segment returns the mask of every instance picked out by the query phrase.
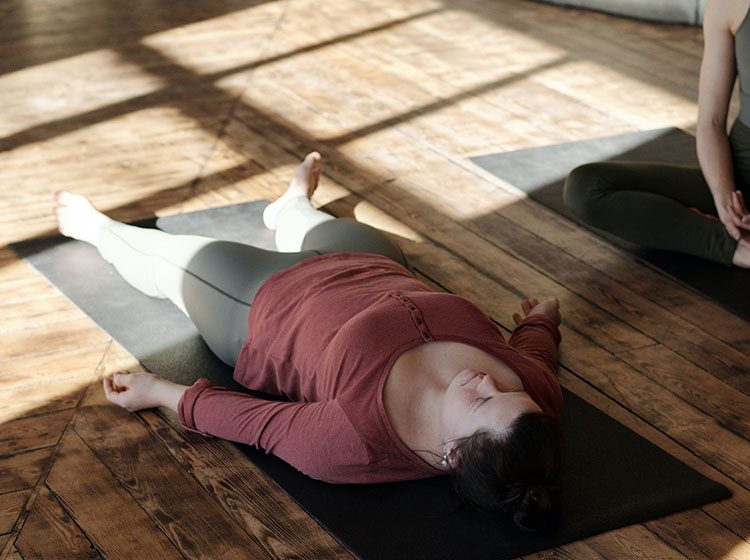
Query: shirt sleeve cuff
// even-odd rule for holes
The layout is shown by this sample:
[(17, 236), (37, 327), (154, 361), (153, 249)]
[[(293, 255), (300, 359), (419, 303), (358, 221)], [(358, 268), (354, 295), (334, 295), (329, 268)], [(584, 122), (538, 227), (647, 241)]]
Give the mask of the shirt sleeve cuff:
[(178, 403), (178, 414), (181, 425), (187, 429), (204, 435), (208, 434), (197, 429), (195, 424), (194, 411), (196, 403), (203, 391), (212, 386), (211, 382), (204, 378), (200, 378), (184, 392)]
[(526, 317), (518, 326), (538, 324), (547, 328), (553, 336), (556, 346), (559, 346), (561, 339), (561, 335), (558, 327), (553, 320), (546, 316), (541, 314), (534, 314)]

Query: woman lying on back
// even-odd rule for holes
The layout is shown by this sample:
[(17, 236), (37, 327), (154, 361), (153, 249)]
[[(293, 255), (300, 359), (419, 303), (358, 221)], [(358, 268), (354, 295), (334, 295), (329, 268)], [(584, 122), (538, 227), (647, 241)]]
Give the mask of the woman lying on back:
[(553, 518), (559, 486), (559, 426), (562, 397), (556, 374), (559, 315), (557, 300), (523, 300), (513, 336), (506, 343), (496, 325), (477, 307), (462, 297), (434, 291), (408, 272), (403, 254), (384, 233), (350, 219), (336, 219), (311, 207), (310, 198), (318, 183), (320, 155), (312, 153), (303, 161), (286, 193), (266, 209), (263, 220), (275, 231), (279, 252), (198, 236), (174, 235), (115, 222), (99, 212), (83, 196), (59, 192), (57, 213), (61, 233), (92, 243), (129, 283), (149, 296), (168, 298), (188, 314), (213, 352), (234, 368), (234, 379), (249, 389), (286, 397), (287, 401), (268, 400), (214, 386), (203, 378), (188, 388), (146, 373), (120, 374), (103, 381), (107, 399), (132, 411), (164, 405), (178, 412), (183, 426), (201, 433), (259, 446), (314, 478), (335, 483), (371, 483), (410, 480), (451, 473), (460, 497), (479, 508), (509, 511), (522, 529), (537, 529)]

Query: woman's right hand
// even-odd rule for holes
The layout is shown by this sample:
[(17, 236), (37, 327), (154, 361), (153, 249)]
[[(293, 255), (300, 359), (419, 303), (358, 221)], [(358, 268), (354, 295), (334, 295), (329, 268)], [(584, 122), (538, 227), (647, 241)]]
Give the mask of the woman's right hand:
[(730, 197), (722, 203), (717, 203), (717, 210), (720, 220), (731, 237), (738, 241), (742, 238), (743, 234), (750, 231), (750, 214), (746, 207), (743, 196), (741, 191), (738, 190), (731, 193)]

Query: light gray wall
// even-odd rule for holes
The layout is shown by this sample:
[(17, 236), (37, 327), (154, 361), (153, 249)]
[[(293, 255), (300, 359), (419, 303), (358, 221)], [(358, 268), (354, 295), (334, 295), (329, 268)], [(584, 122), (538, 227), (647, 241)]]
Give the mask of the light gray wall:
[(703, 12), (707, 0), (538, 0), (549, 3), (597, 10), (613, 14), (634, 17), (652, 21), (701, 25)]

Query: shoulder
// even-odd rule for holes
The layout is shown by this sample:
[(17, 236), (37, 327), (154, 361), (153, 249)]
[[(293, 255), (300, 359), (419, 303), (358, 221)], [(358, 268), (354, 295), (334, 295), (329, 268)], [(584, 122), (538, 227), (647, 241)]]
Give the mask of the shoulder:
[(734, 36), (743, 23), (747, 15), (750, 8), (750, 0), (707, 0), (704, 15), (704, 21), (703, 25), (705, 33), (716, 32), (727, 32)]
[[(313, 436), (299, 442), (300, 449), (306, 446), (310, 452), (304, 453), (304, 461), (300, 464), (295, 465), (298, 469), (312, 478), (332, 483), (346, 483), (359, 482), (363, 472), (367, 472), (372, 459), (366, 440), (361, 435), (339, 401), (333, 400), (326, 403), (329, 414), (316, 424)], [(370, 418), (362, 419), (369, 422)]]

